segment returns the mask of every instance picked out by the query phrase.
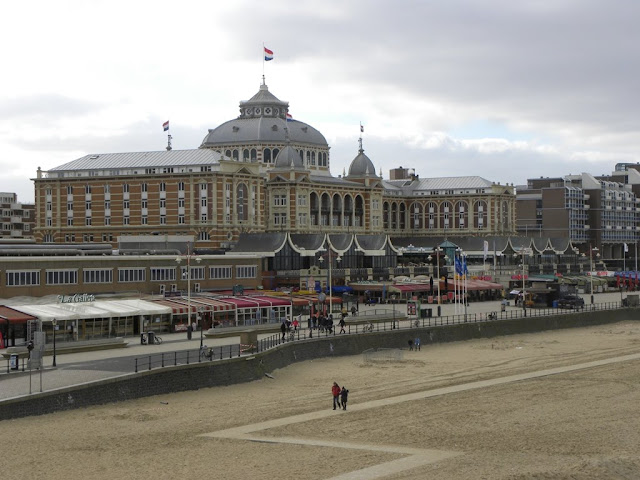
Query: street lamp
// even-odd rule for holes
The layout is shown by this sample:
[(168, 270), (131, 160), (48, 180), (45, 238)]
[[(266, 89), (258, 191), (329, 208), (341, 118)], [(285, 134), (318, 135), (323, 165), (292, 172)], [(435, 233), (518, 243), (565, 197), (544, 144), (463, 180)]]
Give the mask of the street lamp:
[(594, 304), (593, 283), (593, 253), (595, 250), (596, 254), (596, 257), (599, 257), (600, 255), (598, 251), (598, 248), (596, 247), (591, 248), (591, 245), (590, 248), (590, 298), (592, 306)]
[[(188, 322), (187, 329), (191, 324), (191, 287), (191, 278), (192, 274), (190, 266), (192, 254), (188, 251), (186, 255), (187, 263), (186, 272), (184, 272), (182, 276), (187, 279), (188, 299), (188, 314), (187, 318)], [(181, 257), (177, 257), (175, 261), (179, 266), (182, 260)], [(199, 265), (202, 259), (198, 257), (194, 258)], [(202, 327), (201, 330), (201, 348), (203, 343), (202, 334)]]
[[(438, 308), (438, 316), (440, 316), (441, 310), (440, 304), (441, 304), (440, 278), (440, 262), (439, 264), (440, 253), (444, 250), (439, 246), (433, 250), (436, 254), (437, 266), (437, 278)], [(432, 260), (432, 256), (430, 254), (428, 258), (430, 262)]]
[(53, 335), (53, 362), (52, 366), (55, 367), (57, 366), (56, 359), (56, 336), (57, 322), (55, 318), (52, 319)]
[[(317, 251), (324, 252), (328, 252), (326, 253), (328, 260), (328, 280), (329, 286), (328, 284), (329, 304), (329, 315), (333, 314), (332, 313), (332, 259), (333, 253), (331, 249), (328, 250), (323, 247), (319, 247), (321, 248)], [(324, 261), (323, 255), (320, 255), (318, 260), (322, 265)], [(339, 255), (335, 258), (336, 262), (340, 262), (342, 259)]]
[[(526, 266), (525, 261), (525, 254), (532, 255), (530, 249), (524, 247), (521, 249), (522, 255), (522, 292), (523, 296), (522, 301), (524, 316), (526, 316), (526, 295), (525, 274), (525, 270)], [(519, 256), (518, 253), (514, 253), (514, 258), (517, 258)]]

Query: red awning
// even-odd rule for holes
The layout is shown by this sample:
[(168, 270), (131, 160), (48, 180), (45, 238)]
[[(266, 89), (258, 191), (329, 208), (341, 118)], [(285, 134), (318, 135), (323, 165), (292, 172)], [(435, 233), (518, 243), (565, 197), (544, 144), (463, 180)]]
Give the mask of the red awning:
[(401, 293), (420, 292), (430, 291), (432, 287), (428, 284), (395, 284), (388, 289), (392, 292), (397, 291)]
[(29, 320), (36, 320), (36, 317), (33, 316), (3, 305), (0, 308), (0, 322), (8, 321), (10, 323), (25, 323)]
[(215, 311), (213, 312), (221, 311), (234, 310), (234, 305), (209, 298), (199, 297), (194, 298), (196, 299), (192, 299), (192, 303), (195, 303), (199, 308), (204, 307), (205, 311)]
[[(179, 300), (174, 300), (163, 299), (159, 300), (152, 300), (156, 303), (172, 308), (172, 314), (176, 315), (188, 314), (188, 304), (180, 302)], [(195, 312), (196, 310), (195, 306), (192, 304), (191, 312)]]
[(251, 296), (250, 298), (254, 299), (258, 299), (263, 301), (268, 302), (273, 306), (289, 306), (292, 302), (286, 297), (274, 297), (265, 295), (263, 296)]
[(218, 300), (235, 306), (236, 309), (245, 308), (259, 308), (262, 306), (257, 302), (248, 300), (242, 297), (223, 297)]

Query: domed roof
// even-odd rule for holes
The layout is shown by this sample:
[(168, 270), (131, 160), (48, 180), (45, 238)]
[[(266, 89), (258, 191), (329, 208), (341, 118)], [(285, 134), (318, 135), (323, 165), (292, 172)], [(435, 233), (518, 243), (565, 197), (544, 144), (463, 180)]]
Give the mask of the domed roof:
[(325, 138), (319, 131), (307, 124), (287, 117), (288, 111), (288, 103), (280, 100), (268, 91), (268, 86), (262, 84), (258, 93), (249, 100), (240, 102), (240, 117), (226, 122), (216, 128), (210, 130), (203, 140), (200, 148), (211, 148), (235, 144), (266, 143), (285, 143), (285, 126), (289, 131), (289, 137), (292, 143), (317, 146), (328, 148), (328, 144)]
[(365, 155), (361, 143), (360, 148), (358, 154), (350, 164), (349, 171), (347, 177), (377, 176), (376, 174), (375, 167), (372, 162), (367, 155)]
[(298, 152), (294, 148), (287, 144), (278, 154), (275, 160), (274, 169), (289, 169), (293, 168), (298, 169), (305, 169), (303, 160)]

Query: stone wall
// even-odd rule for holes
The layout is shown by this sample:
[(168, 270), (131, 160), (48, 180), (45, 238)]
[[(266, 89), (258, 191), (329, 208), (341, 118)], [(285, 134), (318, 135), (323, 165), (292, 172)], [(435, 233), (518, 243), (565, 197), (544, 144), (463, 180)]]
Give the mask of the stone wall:
[(485, 322), (399, 330), (308, 339), (285, 344), (270, 350), (252, 356), (157, 369), (64, 388), (0, 401), (0, 420), (36, 415), (169, 393), (247, 382), (263, 378), (265, 374), (297, 362), (332, 356), (354, 355), (373, 348), (407, 348), (407, 340), (420, 337), (423, 348), (427, 348), (429, 344), (451, 342), (508, 335), (613, 323), (624, 320), (639, 320), (640, 308), (629, 308), (617, 310), (588, 312)]

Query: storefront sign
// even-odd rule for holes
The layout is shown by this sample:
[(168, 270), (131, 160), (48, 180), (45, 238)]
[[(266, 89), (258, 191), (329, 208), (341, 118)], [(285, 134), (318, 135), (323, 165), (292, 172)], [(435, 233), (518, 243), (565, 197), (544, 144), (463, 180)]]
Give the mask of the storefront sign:
[(91, 294), (83, 293), (85, 294), (64, 295), (60, 295), (56, 298), (58, 298), (58, 303), (80, 303), (91, 302), (95, 301), (95, 295)]

